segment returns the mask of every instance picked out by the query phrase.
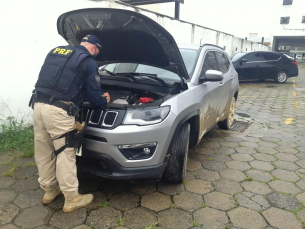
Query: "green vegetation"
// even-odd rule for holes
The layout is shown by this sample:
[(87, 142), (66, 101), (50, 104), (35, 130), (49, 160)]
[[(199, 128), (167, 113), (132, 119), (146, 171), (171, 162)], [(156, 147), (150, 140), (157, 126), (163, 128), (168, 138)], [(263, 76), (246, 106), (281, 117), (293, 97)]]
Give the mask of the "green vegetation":
[(155, 223), (147, 227), (144, 228), (146, 229), (151, 229), (155, 228), (158, 224), (158, 222)]
[(199, 227), (200, 225), (197, 221), (193, 221), (193, 226), (195, 227)]
[(253, 178), (249, 176), (244, 180), (247, 181), (253, 181)]
[(24, 120), (18, 121), (16, 117), (10, 116), (4, 120), (0, 120), (4, 122), (3, 123), (0, 127), (0, 151), (8, 152), (16, 150), (23, 152), (22, 156), (29, 157), (34, 155), (34, 135), (33, 126), (27, 123)]
[(207, 206), (206, 202), (204, 205), (203, 203), (201, 207), (203, 208), (207, 207)]
[(109, 202), (107, 201), (101, 204), (96, 205), (101, 208), (106, 207), (110, 206), (109, 205)]
[(121, 217), (119, 217), (117, 221), (119, 227), (120, 226), (124, 226), (125, 225), (123, 221), (123, 218)]

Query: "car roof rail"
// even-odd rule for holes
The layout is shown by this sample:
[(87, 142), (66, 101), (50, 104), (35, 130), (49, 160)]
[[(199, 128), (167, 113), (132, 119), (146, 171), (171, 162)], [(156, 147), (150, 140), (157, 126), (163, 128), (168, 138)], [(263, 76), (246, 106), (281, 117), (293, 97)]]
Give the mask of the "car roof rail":
[(206, 43), (204, 44), (202, 44), (201, 47), (206, 46), (213, 46), (221, 49), (224, 50), (222, 47), (212, 44)]

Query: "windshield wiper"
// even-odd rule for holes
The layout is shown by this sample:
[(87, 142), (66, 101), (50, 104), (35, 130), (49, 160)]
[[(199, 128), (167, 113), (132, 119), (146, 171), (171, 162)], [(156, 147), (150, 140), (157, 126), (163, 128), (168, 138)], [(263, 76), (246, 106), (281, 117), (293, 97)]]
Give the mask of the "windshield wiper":
[(139, 81), (133, 76), (131, 75), (124, 75), (126, 74), (122, 75), (121, 73), (114, 73), (106, 69), (102, 69), (101, 71), (105, 71), (107, 73), (112, 76), (114, 76), (118, 78), (123, 78), (127, 77), (130, 81), (135, 82)]
[(100, 70), (103, 71), (104, 71), (110, 75), (115, 76), (115, 73), (112, 72), (104, 68)]
[(131, 75), (128, 73), (116, 73), (115, 75), (118, 77), (126, 77), (132, 81), (133, 82), (138, 82), (138, 79), (132, 75)]
[[(168, 86), (165, 81), (157, 77), (157, 74), (141, 73), (132, 72), (128, 73), (123, 73), (126, 74), (127, 74), (135, 76), (140, 76), (142, 80), (143, 79), (148, 79), (153, 81), (161, 86), (165, 86), (169, 87)], [(146, 78), (147, 77), (149, 78)]]

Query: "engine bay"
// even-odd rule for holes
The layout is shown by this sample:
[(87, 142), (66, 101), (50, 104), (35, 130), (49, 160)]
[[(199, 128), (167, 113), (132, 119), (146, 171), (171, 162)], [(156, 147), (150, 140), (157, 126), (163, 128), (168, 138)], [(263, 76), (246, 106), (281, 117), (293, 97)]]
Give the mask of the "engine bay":
[(128, 89), (116, 86), (111, 86), (107, 85), (103, 86), (102, 85), (102, 90), (109, 93), (110, 97), (110, 103), (114, 104), (131, 105), (138, 105), (152, 103), (162, 98), (163, 97), (159, 95), (154, 93), (142, 90), (136, 89)]

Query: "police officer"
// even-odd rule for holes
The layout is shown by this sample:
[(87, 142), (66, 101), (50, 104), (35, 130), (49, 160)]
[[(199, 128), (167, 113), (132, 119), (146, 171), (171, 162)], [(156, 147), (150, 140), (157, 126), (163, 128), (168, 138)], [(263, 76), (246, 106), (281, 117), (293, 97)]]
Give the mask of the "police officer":
[(81, 195), (78, 192), (78, 185), (75, 148), (73, 148), (73, 139), (75, 119), (75, 115), (78, 109), (82, 104), (85, 98), (94, 106), (102, 106), (110, 101), (110, 97), (108, 93), (102, 94), (99, 82), (98, 66), (94, 59), (100, 53), (102, 48), (100, 40), (95, 35), (88, 35), (81, 40), (80, 46), (63, 46), (52, 49), (47, 56), (39, 74), (38, 80), (35, 86), (37, 95), (37, 99), (34, 105), (34, 112), (33, 116), (34, 122), (35, 150), (35, 160), (38, 167), (39, 175), (39, 182), (41, 187), (45, 192), (42, 202), (46, 204), (50, 203), (59, 195), (63, 193), (65, 197), (64, 212), (70, 212), (87, 205), (91, 203), (93, 199), (93, 194)]

